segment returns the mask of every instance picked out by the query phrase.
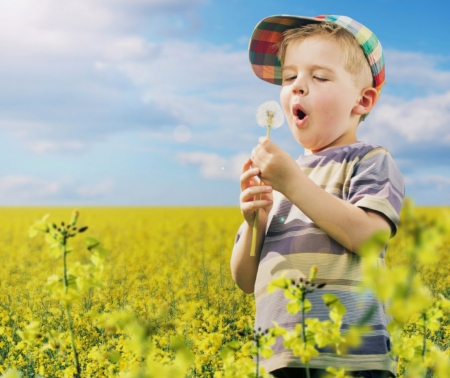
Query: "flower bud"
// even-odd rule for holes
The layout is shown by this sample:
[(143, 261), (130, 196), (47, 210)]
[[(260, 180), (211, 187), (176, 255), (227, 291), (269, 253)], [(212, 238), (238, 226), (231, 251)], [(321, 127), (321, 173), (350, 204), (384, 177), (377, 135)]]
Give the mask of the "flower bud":
[(70, 225), (75, 225), (77, 221), (79, 216), (79, 212), (78, 210), (74, 210), (72, 214), (71, 221), (70, 220)]
[(318, 269), (319, 268), (315, 265), (314, 265), (311, 267), (309, 279), (310, 282), (314, 281), (317, 275)]

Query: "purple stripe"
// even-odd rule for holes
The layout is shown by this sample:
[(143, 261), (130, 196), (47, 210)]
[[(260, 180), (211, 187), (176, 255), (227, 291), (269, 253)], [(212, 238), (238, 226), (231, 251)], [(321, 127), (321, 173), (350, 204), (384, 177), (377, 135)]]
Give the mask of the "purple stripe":
[(331, 148), (325, 151), (310, 155), (304, 155), (300, 156), (299, 161), (300, 166), (310, 168), (314, 168), (320, 166), (324, 166), (332, 162), (340, 163), (352, 161), (356, 159), (360, 159), (370, 151), (376, 148), (378, 148), (381, 146), (375, 145), (366, 144), (359, 141), (344, 147), (340, 146), (339, 147)]
[[(362, 356), (366, 355), (389, 354), (391, 347), (390, 341), (388, 337), (384, 335), (377, 335), (375, 336), (366, 336), (361, 338), (361, 343), (359, 347), (355, 348), (348, 348), (347, 354)], [(275, 356), (276, 355), (284, 352), (287, 350), (283, 345), (284, 340), (282, 336), (279, 336), (272, 347)], [(333, 349), (329, 347), (323, 348), (317, 348), (320, 353), (336, 353)], [(262, 361), (265, 358), (261, 357)]]
[[(313, 252), (315, 253), (341, 255), (349, 253), (344, 247), (322, 231), (320, 234), (310, 233), (299, 236), (288, 236), (282, 239), (271, 241), (266, 239), (263, 248), (261, 252), (260, 263), (277, 256), (283, 256), (301, 253), (309, 253)], [(310, 229), (319, 229), (315, 226), (311, 226)], [(269, 257), (269, 253), (272, 253)]]

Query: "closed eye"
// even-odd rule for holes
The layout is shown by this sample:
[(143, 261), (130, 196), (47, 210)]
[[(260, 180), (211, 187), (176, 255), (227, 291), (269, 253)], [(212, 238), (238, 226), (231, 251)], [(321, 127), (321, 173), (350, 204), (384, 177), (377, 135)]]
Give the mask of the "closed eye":
[(295, 80), (297, 76), (291, 76), (286, 78), (282, 79), (285, 81), (290, 81)]
[(329, 81), (328, 79), (316, 76), (314, 76), (314, 80), (315, 79), (320, 82), (325, 82)]

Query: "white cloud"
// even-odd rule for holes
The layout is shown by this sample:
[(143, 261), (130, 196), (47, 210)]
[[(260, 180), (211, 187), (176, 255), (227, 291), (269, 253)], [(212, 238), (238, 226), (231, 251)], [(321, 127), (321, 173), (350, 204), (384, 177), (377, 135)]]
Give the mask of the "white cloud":
[(450, 180), (450, 176), (444, 173), (440, 174), (425, 174), (417, 172), (405, 176), (405, 184), (407, 191), (411, 191), (413, 193), (418, 193), (422, 192), (426, 194), (422, 199), (425, 203), (445, 205), (449, 205)]
[(37, 140), (35, 141), (30, 141), (24, 143), (27, 149), (36, 153), (75, 153), (87, 150), (89, 146), (88, 144), (83, 142), (74, 140), (72, 141), (57, 141), (59, 142), (48, 140)]
[(448, 126), (450, 123), (450, 92), (432, 95), (422, 98), (417, 98), (410, 100), (403, 100), (395, 98), (384, 98), (382, 103), (378, 104), (365, 122), (360, 125), (360, 129), (364, 140), (369, 140), (384, 145), (389, 148), (394, 148), (408, 144), (412, 147), (417, 144), (429, 143), (433, 143), (437, 146), (450, 146), (450, 129)]
[(182, 17), (195, 9), (205, 1), (184, 2), (180, 0), (162, 1), (106, 1), (91, 2), (86, 0), (61, 2), (45, 0), (39, 4), (32, 1), (15, 2), (8, 0), (0, 4), (0, 49), (9, 53), (0, 61), (0, 129), (19, 139), (28, 150), (39, 153), (58, 153), (66, 151), (87, 151), (87, 146), (106, 140), (107, 136), (122, 130), (135, 131), (160, 129), (164, 126), (174, 127), (183, 123), (198, 133), (198, 126), (227, 130), (239, 130), (246, 124), (253, 125), (254, 108), (245, 104), (250, 100), (256, 103), (268, 100), (257, 87), (262, 84), (251, 74), (246, 51), (231, 51), (229, 47), (174, 40), (167, 44), (149, 41), (155, 35), (131, 21), (148, 13), (172, 25), (174, 13)]
[(0, 49), (8, 52), (2, 59), (1, 66), (18, 63), (22, 66), (28, 66), (30, 61), (16, 58), (32, 57), (35, 64), (42, 60), (46, 62), (61, 59), (75, 59), (74, 63), (78, 63), (81, 57), (103, 56), (116, 59), (126, 59), (144, 56), (152, 51), (152, 44), (146, 40), (151, 35), (157, 35), (162, 26), (185, 34), (190, 22), (180, 22), (180, 20), (192, 18), (192, 12), (205, 2), (201, 0), (186, 1), (182, 0), (131, 0), (102, 0), (98, 1), (82, 0), (67, 0), (63, 2), (55, 0), (43, 0), (39, 1), (29, 0), (3, 0), (0, 4)]
[(450, 176), (441, 175), (437, 174), (431, 174), (427, 175), (405, 176), (405, 183), (410, 185), (415, 184), (421, 184), (441, 186), (450, 186)]
[(115, 187), (113, 179), (106, 179), (102, 181), (90, 182), (82, 182), (78, 180), (63, 178), (52, 179), (42, 178), (35, 175), (15, 175), (13, 174), (0, 177), (0, 204), (5, 205), (19, 205), (34, 204), (43, 201), (46, 203), (61, 203), (61, 201), (79, 202), (84, 200), (89, 201), (113, 194)]
[(242, 172), (242, 167), (249, 155), (245, 153), (240, 153), (229, 158), (225, 158), (213, 153), (195, 152), (190, 153), (179, 153), (177, 156), (177, 160), (183, 165), (199, 166), (202, 176), (209, 179), (217, 179), (238, 180)]
[(407, 52), (395, 50), (385, 50), (386, 59), (387, 83), (405, 83), (417, 86), (426, 86), (430, 89), (447, 89), (450, 85), (450, 72), (438, 69), (437, 66), (440, 61), (448, 61), (448, 57), (412, 52)]
[[(105, 141), (109, 135), (126, 130), (131, 132), (149, 130), (152, 134), (168, 130), (168, 140), (172, 139), (172, 129), (181, 123), (191, 128), (192, 136), (188, 143), (217, 148), (228, 147), (243, 151), (259, 131), (254, 114), (259, 103), (279, 98), (279, 87), (265, 83), (255, 77), (250, 68), (244, 35), (240, 39), (243, 48), (236, 52), (229, 46), (218, 46), (197, 42), (188, 42), (182, 38), (167, 40), (157, 33), (161, 24), (178, 32), (192, 26), (195, 10), (207, 0), (186, 1), (182, 0), (69, 0), (62, 2), (56, 0), (22, 1), (6, 0), (0, 3), (0, 50), (9, 52), (0, 60), (0, 129), (19, 139), (28, 150), (39, 153), (83, 152), (99, 141)], [(444, 126), (449, 116), (447, 95), (440, 94), (413, 100), (390, 99), (379, 104), (361, 128), (363, 134), (373, 136), (381, 143), (416, 143), (425, 140), (442, 144), (449, 135)], [(441, 90), (450, 86), (450, 72), (437, 69), (442, 57), (387, 49), (388, 82), (420, 85), (424, 83)]]
[(39, 178), (34, 176), (18, 175), (10, 175), (0, 178), (0, 197), (2, 200), (12, 200), (13, 202), (17, 202), (21, 200), (26, 200), (38, 198), (47, 198), (53, 195), (59, 194), (61, 190), (61, 184), (58, 182)]

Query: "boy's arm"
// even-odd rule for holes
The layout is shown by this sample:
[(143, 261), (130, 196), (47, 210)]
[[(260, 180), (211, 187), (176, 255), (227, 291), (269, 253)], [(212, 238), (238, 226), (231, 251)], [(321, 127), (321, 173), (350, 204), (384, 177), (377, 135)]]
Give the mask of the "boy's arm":
[[(260, 138), (260, 144), (253, 150), (252, 157), (253, 164), (261, 170), (261, 179), (276, 190), (282, 193), (320, 228), (339, 243), (349, 250), (357, 253), (361, 245), (365, 241), (377, 231), (387, 231), (388, 236), (393, 231), (389, 220), (378, 212), (358, 207), (334, 196), (317, 185), (303, 173), (295, 160), (288, 154), (267, 138)], [(388, 239), (387, 235), (386, 244)]]
[[(301, 210), (320, 228), (339, 243), (349, 250), (357, 253), (363, 243), (373, 235), (376, 231), (386, 231), (386, 244), (392, 231), (390, 223), (381, 213), (371, 210), (358, 207), (350, 203), (338, 198), (327, 192), (318, 186), (311, 180), (298, 168), (298, 173), (294, 175), (291, 184), (285, 194), (288, 199)], [(299, 185), (295, 191), (294, 185)], [(303, 189), (298, 190), (299, 187)]]
[(232, 277), (241, 290), (243, 290), (246, 294), (250, 294), (254, 292), (254, 286), (258, 268), (259, 256), (265, 234), (265, 226), (259, 227), (258, 230), (258, 235), (256, 247), (256, 252), (255, 256), (250, 256), (250, 252), (252, 240), (252, 228), (245, 222), (244, 222), (241, 229), (241, 233), (239, 239), (235, 244), (233, 250), (230, 264)]

